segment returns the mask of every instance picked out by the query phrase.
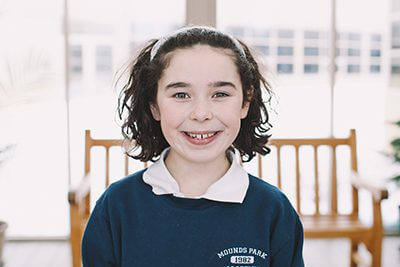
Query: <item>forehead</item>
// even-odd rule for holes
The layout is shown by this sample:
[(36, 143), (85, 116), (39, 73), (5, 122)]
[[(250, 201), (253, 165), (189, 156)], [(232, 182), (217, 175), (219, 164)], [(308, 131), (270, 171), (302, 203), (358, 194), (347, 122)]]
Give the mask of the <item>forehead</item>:
[(187, 78), (197, 78), (195, 77), (214, 79), (237, 79), (239, 76), (238, 70), (234, 58), (234, 54), (232, 50), (228, 49), (212, 47), (208, 45), (196, 45), (188, 48), (179, 48), (167, 54), (166, 56), (168, 63), (163, 73), (162, 78), (166, 78), (167, 77), (180, 79)]

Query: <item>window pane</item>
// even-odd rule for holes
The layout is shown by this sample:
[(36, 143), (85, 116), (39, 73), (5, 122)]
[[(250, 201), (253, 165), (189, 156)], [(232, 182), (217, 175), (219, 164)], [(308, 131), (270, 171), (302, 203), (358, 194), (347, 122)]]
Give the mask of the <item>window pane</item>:
[[(280, 100), (280, 112), (276, 119), (280, 121), (278, 127), (274, 129), (274, 136), (329, 135), (330, 111), (329, 64), (329, 53), (323, 53), (324, 49), (328, 49), (330, 44), (330, 1), (309, 0), (303, 1), (278, 0), (274, 1), (253, 1), (249, 4), (243, 0), (219, 0), (217, 9), (218, 25), (222, 30), (230, 26), (242, 27), (247, 29), (263, 27), (269, 30), (268, 45), (271, 53), (263, 58), (270, 72), (277, 74), (289, 72), (289, 75), (274, 75), (272, 79), (277, 79), (275, 91)], [(337, 34), (336, 83), (334, 89), (334, 134), (346, 136), (350, 128), (356, 128), (362, 147), (358, 146), (360, 153), (359, 161), (366, 164), (359, 170), (369, 172), (372, 166), (366, 166), (369, 158), (375, 158), (373, 146), (380, 150), (383, 138), (384, 90), (386, 86), (387, 69), (380, 61), (385, 52), (385, 43), (389, 41), (390, 36), (384, 35), (388, 30), (387, 20), (389, 7), (387, 1), (337, 0)], [(304, 56), (306, 47), (318, 48), (318, 56)], [(370, 129), (367, 123), (359, 123), (366, 114), (371, 118), (375, 129)], [(251, 44), (260, 45), (259, 40), (251, 38), (245, 39)], [(380, 57), (371, 56), (370, 50), (380, 50)], [(394, 62), (392, 70), (396, 72), (400, 65)], [(281, 47), (291, 47), (291, 53)], [(366, 91), (373, 97), (364, 97)], [(309, 75), (318, 68), (318, 72), (313, 75)], [(357, 111), (353, 108), (357, 102)], [(284, 31), (292, 30), (293, 34)], [(251, 14), (251, 21), (248, 14)]]
[(293, 38), (294, 36), (294, 31), (292, 30), (283, 29), (279, 29), (278, 32), (278, 37), (281, 38)]
[(370, 37), (371, 41), (376, 42), (380, 42), (382, 38), (381, 35), (382, 34), (371, 34), (371, 39)]
[[(387, 167), (382, 166), (383, 159), (377, 151), (384, 151), (386, 135), (385, 123), (388, 119), (384, 117), (390, 113), (385, 105), (386, 93), (388, 89), (389, 64), (383, 62), (386, 52), (386, 44), (390, 42), (390, 31), (392, 25), (387, 22), (390, 17), (390, 1), (336, 0), (337, 8), (337, 32), (348, 33), (348, 40), (339, 40), (338, 45), (346, 53), (337, 60), (339, 71), (336, 77), (337, 81), (335, 89), (336, 108), (335, 115), (335, 132), (345, 134), (351, 126), (357, 129), (357, 146), (360, 171), (373, 179), (371, 174), (380, 172)], [(360, 208), (361, 219), (370, 222), (371, 217), (365, 214), (368, 212), (363, 204)], [(384, 220), (387, 224), (387, 216), (397, 212), (397, 208), (386, 213)], [(368, 121), (361, 120), (364, 117), (369, 117)], [(391, 29), (396, 33), (396, 29)], [(377, 164), (368, 164), (372, 162)]]
[(279, 46), (278, 49), (277, 54), (281, 56), (288, 55), (293, 55), (293, 47), (287, 47)]
[(77, 76), (81, 74), (82, 72), (82, 47), (79, 45), (72, 45), (70, 49), (70, 69), (71, 73), (73, 76)]
[(107, 46), (101, 45), (96, 47), (96, 71), (98, 75), (102, 75), (111, 74), (112, 66), (112, 46)]
[(304, 64), (304, 73), (318, 73), (318, 71), (319, 67), (318, 64)]
[[(266, 72), (266, 78), (274, 80), (277, 76), (276, 88), (274, 88), (279, 95), (282, 104), (280, 108), (288, 111), (294, 109), (302, 112), (295, 112), (295, 118), (287, 112), (281, 112), (279, 116), (279, 127), (274, 127), (274, 136), (297, 135), (306, 135), (311, 133), (322, 135), (327, 131), (329, 123), (323, 116), (318, 116), (312, 111), (303, 106), (312, 107), (315, 103), (315, 95), (319, 95), (325, 102), (329, 100), (328, 71), (329, 59), (328, 55), (329, 39), (330, 16), (329, 9), (330, 5), (329, 1), (307, 0), (306, 6), (303, 1), (291, 0), (276, 0), (272, 1), (254, 0), (250, 4), (243, 0), (217, 0), (217, 27), (223, 30), (229, 30), (233, 35), (241, 38), (255, 50), (261, 52), (258, 59)], [(324, 111), (318, 114), (325, 114), (329, 118), (329, 110), (326, 102), (317, 104)], [(293, 96), (294, 90), (299, 98), (303, 99), (302, 103), (296, 102)], [(299, 127), (294, 125), (293, 120), (302, 122), (307, 126)], [(318, 78), (309, 82), (310, 73), (314, 73)], [(268, 32), (268, 36), (263, 36), (257, 32)], [(304, 56), (305, 47), (310, 56)], [(307, 64), (306, 70), (304, 70), (304, 64)], [(252, 20), (248, 20), (251, 13)]]
[(373, 57), (379, 57), (381, 56), (380, 52), (381, 54), (381, 50), (379, 49), (371, 49), (370, 52), (370, 56)]
[(400, 22), (398, 21), (392, 23), (392, 48), (400, 48)]
[(269, 46), (263, 45), (257, 45), (253, 46), (255, 47), (257, 51), (258, 51), (262, 54), (264, 55), (268, 55), (269, 53)]
[(347, 66), (347, 72), (350, 73), (359, 73), (360, 71), (360, 65), (350, 64), (348, 65)]
[(243, 37), (244, 35), (245, 37), (245, 29), (244, 27), (232, 26), (228, 26), (226, 30), (228, 32), (234, 36), (238, 37), (239, 38)]
[(359, 33), (349, 33), (348, 35), (348, 39), (353, 41), (357, 41), (361, 40), (361, 34)]
[(356, 57), (360, 56), (360, 49), (349, 48), (348, 51), (348, 56), (358, 56)]
[(393, 60), (392, 58), (391, 65), (391, 73), (394, 74), (400, 74), (400, 58), (394, 58)]
[(318, 39), (319, 37), (319, 32), (317, 31), (305, 31), (304, 34), (304, 38), (307, 39)]
[(265, 38), (269, 37), (270, 33), (268, 29), (262, 28), (255, 28), (251, 31), (253, 31), (253, 35), (254, 37)]
[[(0, 29), (1, 35), (0, 52), (0, 148), (15, 144), (0, 169), (0, 219), (9, 222), (8, 237), (66, 237), (69, 233), (69, 210), (67, 198), (68, 187), (67, 150), (67, 122), (64, 80), (65, 75), (64, 62), (63, 1), (40, 0), (36, 1), (18, 0), (8, 1), (5, 10), (1, 4)], [(115, 118), (118, 95), (120, 87), (113, 88), (114, 77), (118, 77), (115, 72), (126, 67), (125, 63), (132, 59), (137, 47), (142, 47), (146, 39), (157, 37), (184, 24), (185, 0), (165, 1), (151, 1), (69, 0), (70, 27), (69, 46), (70, 76), (70, 92), (71, 173), (72, 183), (75, 184), (83, 177), (84, 129), (91, 129), (93, 137), (120, 138), (120, 130)], [(100, 187), (94, 187), (92, 199), (96, 200), (101, 192)], [(103, 162), (91, 165), (95, 171), (101, 169), (105, 166)], [(124, 174), (111, 173), (112, 177), (120, 177)], [(101, 182), (104, 172), (95, 179)], [(133, 52), (131, 43), (136, 44)]]
[(380, 65), (370, 65), (370, 72), (373, 73), (379, 73), (380, 71)]
[(277, 64), (277, 69), (278, 73), (293, 73), (293, 64)]
[(304, 55), (309, 56), (318, 56), (319, 54), (319, 48), (317, 47), (305, 47), (304, 50)]
[[(9, 150), (7, 159), (0, 163), (0, 220), (5, 221), (10, 225), (7, 231), (8, 237), (32, 237), (65, 236), (69, 233), (68, 208), (66, 199), (68, 187), (67, 160), (66, 110), (64, 84), (64, 50), (62, 26), (62, 1), (36, 1), (20, 0), (18, 1), (3, 1), (0, 9), (0, 30), (1, 34), (0, 49), (0, 150), (4, 147), (12, 145), (13, 149)], [(81, 73), (82, 69), (80, 62), (83, 53), (76, 46), (71, 52), (71, 74)]]

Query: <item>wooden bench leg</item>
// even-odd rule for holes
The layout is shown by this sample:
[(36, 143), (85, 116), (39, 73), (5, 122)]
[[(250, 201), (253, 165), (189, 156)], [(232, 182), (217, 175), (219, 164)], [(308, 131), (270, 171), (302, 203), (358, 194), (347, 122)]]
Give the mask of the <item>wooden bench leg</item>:
[(353, 240), (349, 241), (351, 242), (350, 247), (350, 267), (357, 267), (357, 264), (355, 260), (354, 261), (354, 256), (358, 251), (358, 242), (357, 242)]
[(79, 216), (78, 207), (71, 205), (70, 209), (71, 217), (71, 227), (70, 240), (72, 256), (72, 266), (75, 267), (80, 267), (82, 266), (81, 261), (81, 241), (83, 232), (81, 226), (81, 222)]
[(372, 267), (381, 267), (381, 262), (382, 244), (382, 237), (380, 238), (376, 238), (372, 247), (371, 253), (372, 259)]

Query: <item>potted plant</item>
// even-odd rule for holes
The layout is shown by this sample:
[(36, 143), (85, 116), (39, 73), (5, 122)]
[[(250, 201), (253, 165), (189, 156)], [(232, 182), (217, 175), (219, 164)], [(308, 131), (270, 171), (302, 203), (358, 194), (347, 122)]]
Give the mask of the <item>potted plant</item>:
[[(395, 164), (400, 164), (400, 137), (398, 137), (391, 141), (391, 144), (390, 142), (393, 151), (392, 152), (391, 156)], [(399, 174), (395, 174), (392, 178), (391, 176), (391, 180), (395, 181), (399, 186), (400, 184), (400, 173), (397, 173)], [(400, 127), (400, 121), (398, 121), (394, 124), (398, 127)]]
[[(4, 266), (3, 265), (2, 255), (3, 249), (5, 242), (5, 232), (8, 226), (8, 224), (0, 219), (0, 267)], [(0, 147), (0, 167), (1, 167), (3, 162), (9, 157), (11, 152), (15, 145), (6, 145), (8, 146)]]
[[(400, 137), (396, 137), (398, 138), (393, 139), (390, 144), (392, 149), (391, 153), (387, 155), (392, 159), (392, 160), (395, 165), (400, 166)], [(390, 177), (391, 180), (395, 182), (399, 187), (400, 185), (400, 170), (398, 171), (396, 171), (392, 177)], [(400, 233), (400, 203), (399, 205), (399, 229), (398, 229)], [(396, 126), (400, 128), (400, 121), (398, 121), (394, 123)]]

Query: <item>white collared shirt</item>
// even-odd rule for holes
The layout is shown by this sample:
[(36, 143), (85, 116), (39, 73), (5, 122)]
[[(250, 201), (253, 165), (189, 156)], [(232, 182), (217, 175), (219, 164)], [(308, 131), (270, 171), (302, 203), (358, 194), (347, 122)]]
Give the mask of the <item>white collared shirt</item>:
[(229, 152), (231, 164), (229, 169), (222, 177), (212, 184), (209, 187), (203, 195), (195, 197), (186, 196), (181, 192), (178, 184), (167, 169), (164, 160), (170, 148), (166, 148), (161, 154), (160, 159), (150, 166), (143, 174), (143, 180), (152, 187), (152, 191), (157, 195), (172, 194), (177, 197), (188, 198), (196, 198), (194, 199), (205, 198), (211, 200), (223, 202), (227, 202), (242, 203), (245, 197), (249, 184), (249, 178), (247, 173), (239, 163), (239, 158), (238, 153), (235, 149), (235, 153)]

